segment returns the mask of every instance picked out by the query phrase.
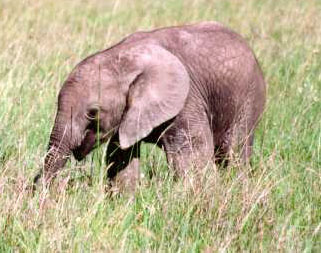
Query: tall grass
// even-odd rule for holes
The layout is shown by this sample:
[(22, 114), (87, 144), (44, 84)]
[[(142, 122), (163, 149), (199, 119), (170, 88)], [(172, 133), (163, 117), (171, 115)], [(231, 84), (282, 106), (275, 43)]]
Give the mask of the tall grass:
[[(321, 21), (321, 2), (317, 0), (304, 1), (286, 0), (265, 1), (257, 0), (240, 1), (170, 0), (165, 1), (139, 0), (108, 1), (98, 0), (69, 1), (65, 0), (19, 1), (0, 0), (0, 9), (0, 251), (44, 252), (69, 251), (197, 251), (213, 252), (218, 251), (256, 251), (317, 252), (321, 250)], [(209, 168), (204, 175), (200, 185), (185, 185), (181, 182), (173, 182), (172, 172), (168, 170), (164, 154), (150, 145), (143, 146), (143, 170), (146, 175), (134, 196), (127, 194), (111, 198), (105, 193), (105, 182), (102, 177), (106, 168), (104, 161), (104, 146), (92, 154), (83, 163), (70, 162), (49, 192), (38, 190), (33, 197), (25, 189), (42, 164), (56, 108), (56, 97), (63, 81), (74, 65), (87, 55), (108, 47), (131, 32), (163, 26), (193, 23), (201, 20), (215, 20), (223, 23), (242, 34), (253, 48), (261, 64), (269, 86), (266, 110), (256, 135), (254, 154), (251, 167), (235, 167), (224, 169)], [(152, 169), (156, 175), (151, 179), (147, 176)], [(93, 180), (87, 179), (93, 169)]]

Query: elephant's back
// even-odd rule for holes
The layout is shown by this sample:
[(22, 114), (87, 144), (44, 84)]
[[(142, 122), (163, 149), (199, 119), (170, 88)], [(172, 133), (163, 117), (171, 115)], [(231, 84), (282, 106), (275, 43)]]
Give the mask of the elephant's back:
[(202, 83), (212, 87), (204, 91), (208, 93), (202, 95), (215, 96), (222, 90), (230, 90), (231, 95), (238, 99), (245, 97), (249, 85), (253, 83), (258, 86), (258, 91), (265, 85), (260, 67), (252, 50), (243, 37), (231, 30), (218, 23), (212, 22), (204, 22), (199, 24), (187, 26), (180, 28), (174, 28), (168, 33), (163, 33), (163, 36), (159, 36), (159, 41), (161, 41), (162, 45), (178, 57), (183, 62), (195, 83)]
[[(230, 29), (217, 22), (201, 22), (201, 23), (190, 25), (167, 27), (145, 32), (137, 32), (129, 36), (122, 42), (124, 46), (148, 43), (157, 44), (166, 49), (179, 58), (187, 70), (192, 80), (192, 88), (197, 89), (201, 96), (210, 99), (219, 95), (224, 91), (223, 98), (228, 92), (231, 101), (236, 100), (241, 100), (246, 97), (249, 89), (256, 90), (262, 98), (264, 95), (265, 85), (260, 67), (253, 52), (243, 37)], [(244, 101), (237, 101), (234, 103), (241, 103)], [(255, 86), (249, 87), (250, 84)]]
[(261, 69), (252, 50), (244, 39), (240, 35), (218, 23), (210, 22), (206, 22), (181, 28), (174, 28), (168, 33), (163, 32), (163, 36), (159, 36), (162, 45), (178, 57), (183, 62), (189, 73), (192, 81), (191, 84), (193, 92), (192, 101), (195, 97), (197, 104), (201, 99), (205, 100), (207, 108), (205, 108), (211, 119), (213, 119), (212, 126), (215, 132), (220, 133), (222, 129), (227, 129), (232, 122), (237, 121), (244, 117), (251, 121), (254, 125), (263, 110), (265, 98), (265, 83)]

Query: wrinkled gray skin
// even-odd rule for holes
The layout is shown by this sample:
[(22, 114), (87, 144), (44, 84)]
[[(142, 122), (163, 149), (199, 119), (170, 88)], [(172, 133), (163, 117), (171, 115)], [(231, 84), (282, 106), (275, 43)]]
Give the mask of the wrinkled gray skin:
[[(238, 153), (243, 161), (247, 163), (252, 152), (253, 131), (263, 111), (265, 100), (265, 83), (259, 66), (253, 53), (245, 41), (239, 35), (217, 23), (209, 22), (193, 25), (164, 28), (148, 32), (136, 32), (112, 47), (88, 57), (77, 65), (65, 82), (59, 94), (57, 115), (51, 135), (44, 167), (44, 180), (48, 183), (64, 165), (72, 152), (77, 160), (81, 160), (96, 146), (99, 137), (100, 144), (112, 137), (107, 149), (107, 161), (113, 163), (107, 175), (113, 179), (118, 172), (128, 175), (138, 173), (139, 159), (139, 146), (141, 141), (155, 143), (164, 148), (170, 166), (174, 168), (178, 175), (184, 176), (191, 167), (200, 168), (210, 161), (221, 163), (233, 153)], [(133, 181), (138, 175), (130, 175)]]

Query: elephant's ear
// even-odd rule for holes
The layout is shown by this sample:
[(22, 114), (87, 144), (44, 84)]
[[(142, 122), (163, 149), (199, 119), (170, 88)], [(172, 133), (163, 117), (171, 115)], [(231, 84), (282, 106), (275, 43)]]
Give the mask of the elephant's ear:
[(128, 88), (127, 105), (127, 109), (124, 114), (120, 125), (119, 132), (120, 145), (122, 149), (126, 149), (148, 135), (156, 127), (176, 116), (182, 110), (189, 91), (189, 85), (190, 81), (189, 76), (182, 62), (174, 55), (162, 47), (154, 45), (150, 45), (142, 47), (134, 48), (127, 55), (127, 64), (135, 64), (136, 73), (135, 78), (129, 78), (132, 80)]

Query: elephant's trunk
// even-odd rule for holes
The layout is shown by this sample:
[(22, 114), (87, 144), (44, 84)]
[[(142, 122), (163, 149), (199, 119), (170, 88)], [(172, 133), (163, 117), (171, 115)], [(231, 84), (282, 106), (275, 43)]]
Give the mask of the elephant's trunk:
[[(85, 106), (89, 103), (86, 103), (85, 99), (79, 99), (83, 97), (82, 90), (82, 86), (77, 82), (77, 76), (71, 74), (60, 91), (58, 98), (58, 107), (54, 125), (50, 137), (47, 153), (44, 162), (43, 170), (34, 179), (34, 186), (42, 176), (45, 184), (48, 185), (57, 174), (60, 169), (65, 165), (71, 154), (82, 141), (87, 122), (83, 114), (85, 111)], [(87, 94), (88, 97), (91, 97)]]
[(71, 153), (73, 148), (74, 138), (72, 130), (73, 130), (72, 121), (72, 117), (68, 117), (68, 115), (58, 111), (53, 129), (50, 138), (47, 155), (46, 155), (44, 163), (43, 175), (46, 184), (50, 182), (56, 175), (59, 170), (64, 166), (69, 157)]

